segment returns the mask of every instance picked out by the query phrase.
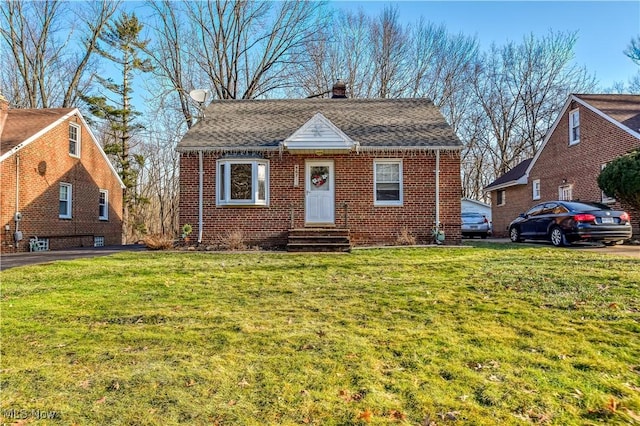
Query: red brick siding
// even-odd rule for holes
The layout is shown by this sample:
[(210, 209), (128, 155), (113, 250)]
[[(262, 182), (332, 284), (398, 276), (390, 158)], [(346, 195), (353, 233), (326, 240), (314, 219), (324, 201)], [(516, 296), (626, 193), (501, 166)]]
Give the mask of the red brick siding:
[[(270, 164), (270, 205), (266, 207), (216, 207), (215, 198), (216, 155), (204, 153), (204, 213), (203, 244), (215, 244), (230, 230), (242, 230), (249, 244), (265, 247), (286, 245), (287, 231), (291, 228), (291, 212), (293, 208), (294, 228), (304, 228), (305, 176), (305, 159), (333, 160), (335, 169), (335, 226), (344, 227), (344, 202), (348, 207), (348, 224), (354, 245), (393, 244), (404, 227), (422, 243), (428, 242), (435, 218), (435, 155), (414, 153), (399, 157), (394, 155), (376, 156), (367, 153), (318, 157), (314, 156), (283, 154), (267, 154)], [(457, 153), (442, 153), (440, 159), (440, 217), (445, 227), (446, 243), (456, 244), (460, 242), (460, 161)], [(373, 206), (373, 159), (403, 158), (403, 206)], [(181, 154), (180, 222), (192, 224), (197, 235), (198, 211), (198, 155), (194, 153)], [(299, 187), (293, 187), (295, 164), (299, 169)]]
[(511, 221), (521, 213), (527, 210), (531, 205), (531, 192), (526, 192), (531, 190), (530, 185), (520, 185), (518, 186), (506, 188), (505, 202), (502, 206), (497, 205), (497, 191), (492, 191), (491, 194), (493, 236), (498, 237), (504, 237), (508, 236), (508, 227)]
[[(492, 211), (494, 223), (507, 224), (520, 213), (541, 201), (559, 199), (558, 188), (563, 184), (563, 180), (572, 185), (573, 198), (584, 201), (601, 201), (601, 191), (597, 183), (597, 178), (600, 173), (602, 165), (640, 146), (640, 141), (636, 138), (582, 105), (576, 104), (565, 112), (530, 172), (527, 185), (507, 188), (507, 205), (502, 208), (495, 206), (495, 191), (492, 191)], [(580, 143), (569, 146), (569, 112), (579, 108), (580, 120)], [(613, 205), (625, 209), (631, 214), (636, 236), (640, 225), (640, 215), (629, 208), (629, 206)], [(541, 200), (532, 200), (532, 182), (538, 178), (541, 182)]]
[[(3, 253), (29, 250), (29, 237), (49, 237), (50, 249), (55, 249), (93, 245), (93, 236), (104, 236), (105, 245), (122, 244), (122, 189), (84, 126), (77, 120), (81, 127), (81, 158), (68, 155), (68, 122), (77, 122), (74, 116), (69, 121), (61, 124), (6, 159), (0, 165), (2, 182), (0, 246)], [(59, 186), (61, 182), (72, 184), (72, 219), (59, 219)], [(19, 211), (23, 214), (19, 226), (24, 239), (16, 245), (12, 239), (15, 229), (14, 214), (16, 210), (15, 190), (16, 180), (16, 156), (19, 156)], [(109, 208), (108, 221), (100, 221), (98, 215), (99, 189), (107, 190), (109, 194)], [(46, 171), (39, 173), (39, 165), (46, 163)], [(5, 230), (8, 224), (9, 231)]]

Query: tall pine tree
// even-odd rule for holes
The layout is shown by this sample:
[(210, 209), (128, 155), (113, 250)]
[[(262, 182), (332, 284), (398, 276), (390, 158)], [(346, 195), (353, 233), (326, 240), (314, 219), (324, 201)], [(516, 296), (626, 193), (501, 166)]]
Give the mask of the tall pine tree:
[(145, 231), (144, 223), (139, 220), (139, 212), (145, 201), (137, 191), (137, 181), (139, 172), (145, 160), (141, 155), (131, 155), (131, 140), (133, 133), (143, 127), (135, 120), (140, 113), (135, 110), (131, 102), (133, 89), (132, 85), (134, 73), (153, 71), (149, 59), (144, 59), (139, 55), (147, 45), (149, 40), (140, 40), (140, 34), (143, 27), (135, 15), (123, 12), (107, 29), (99, 38), (106, 46), (98, 46), (98, 54), (111, 61), (120, 73), (121, 81), (116, 82), (114, 79), (95, 76), (97, 80), (112, 96), (83, 96), (82, 98), (87, 104), (91, 113), (106, 123), (106, 139), (104, 143), (105, 152), (115, 158), (117, 168), (125, 187), (123, 191), (123, 224), (126, 241), (130, 240), (138, 234)]

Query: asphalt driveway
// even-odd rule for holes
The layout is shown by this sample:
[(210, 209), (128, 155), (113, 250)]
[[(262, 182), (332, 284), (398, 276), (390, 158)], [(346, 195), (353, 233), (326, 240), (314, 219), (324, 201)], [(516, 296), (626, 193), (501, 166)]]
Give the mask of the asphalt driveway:
[(0, 257), (0, 270), (3, 270), (14, 267), (36, 264), (48, 263), (60, 260), (67, 260), (79, 258), (87, 258), (110, 255), (118, 252), (127, 251), (135, 251), (146, 250), (145, 245), (126, 245), (116, 246), (80, 248), (61, 250), (34, 252), (9, 254), (5, 254)]

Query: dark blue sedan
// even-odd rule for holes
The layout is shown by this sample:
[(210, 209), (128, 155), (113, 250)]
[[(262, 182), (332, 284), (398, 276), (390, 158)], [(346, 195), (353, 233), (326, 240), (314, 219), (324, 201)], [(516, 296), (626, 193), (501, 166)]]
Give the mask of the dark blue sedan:
[(548, 240), (555, 246), (562, 246), (581, 241), (595, 241), (610, 245), (623, 242), (632, 236), (630, 217), (626, 212), (612, 209), (606, 205), (598, 203), (566, 201), (548, 201), (536, 205), (518, 217), (509, 226), (509, 235), (512, 242), (520, 242), (526, 239), (539, 240)]

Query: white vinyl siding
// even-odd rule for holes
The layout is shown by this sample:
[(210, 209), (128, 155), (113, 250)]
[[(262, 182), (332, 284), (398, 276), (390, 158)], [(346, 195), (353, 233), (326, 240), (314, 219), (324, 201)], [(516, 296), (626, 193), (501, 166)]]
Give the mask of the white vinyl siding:
[(403, 204), (402, 171), (402, 160), (374, 160), (374, 205), (393, 206), (398, 206)]

